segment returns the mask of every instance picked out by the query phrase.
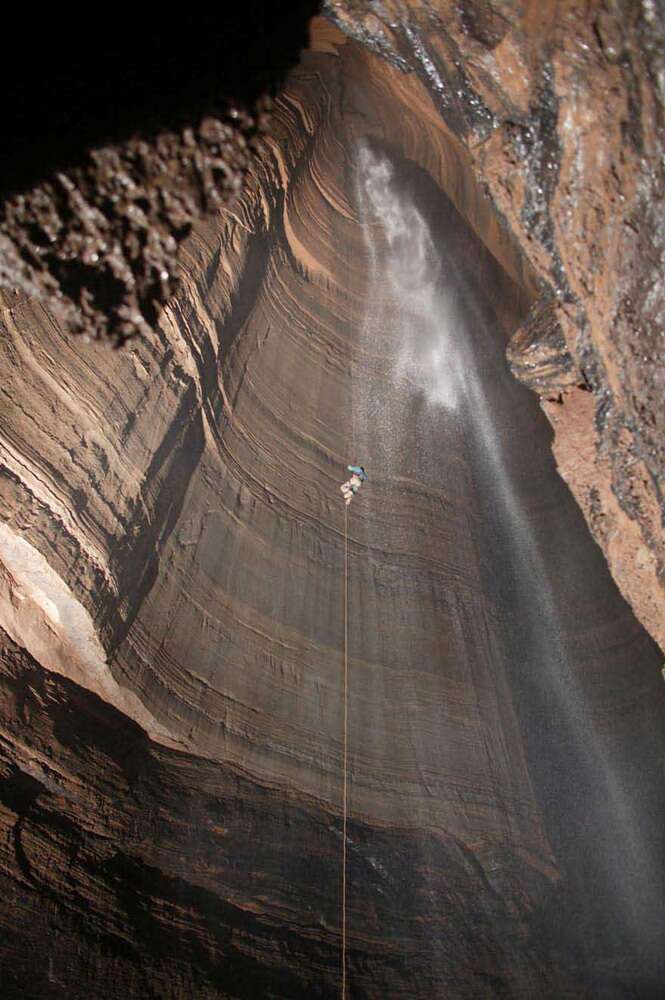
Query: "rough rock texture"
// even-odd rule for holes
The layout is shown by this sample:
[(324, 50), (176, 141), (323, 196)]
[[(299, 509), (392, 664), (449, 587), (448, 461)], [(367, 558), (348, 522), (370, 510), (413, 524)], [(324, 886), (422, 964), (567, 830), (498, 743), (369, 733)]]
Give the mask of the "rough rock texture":
[[(621, 589), (648, 630), (665, 650), (665, 409), (664, 267), (665, 235), (662, 206), (665, 194), (664, 138), (665, 14), (661, 3), (618, 0), (516, 3), (511, 0), (411, 2), (388, 0), (376, 5), (328, 0), (324, 8), (344, 30), (402, 70), (419, 75), (440, 114), (463, 145), (473, 171), (535, 270), (549, 316), (542, 325), (540, 311), (510, 347), (515, 374), (541, 393), (556, 432), (558, 465), (575, 495)], [(574, 457), (579, 437), (593, 441), (584, 468)], [(593, 392), (593, 405), (579, 398), (575, 384)]]
[(65, 12), (15, 13), (14, 33), (29, 39), (30, 69), (18, 74), (12, 60), (5, 60), (0, 77), (3, 95), (3, 153), (0, 170), (0, 286), (21, 290), (45, 303), (66, 329), (95, 338), (108, 338), (117, 344), (135, 333), (147, 333), (176, 287), (176, 250), (195, 220), (238, 197), (270, 121), (271, 96), (305, 44), (307, 21), (317, 6), (310, 0), (299, 0), (284, 10), (262, 0), (250, 0), (237, 11), (185, 13), (176, 19), (135, 7), (128, 15), (118, 9), (104, 26), (102, 40), (90, 36), (78, 19), (73, 25)]
[(187, 127), (181, 132), (161, 133), (152, 144), (142, 139), (131, 140), (124, 146), (92, 150), (87, 165), (61, 172), (26, 193), (16, 194), (4, 204), (0, 246), (3, 254), (1, 279), (5, 286), (19, 289), (49, 304), (61, 323), (72, 331), (121, 343), (132, 334), (147, 333), (175, 288), (177, 244), (191, 231), (192, 221), (238, 195), (258, 144), (259, 131), (253, 118), (233, 107), (224, 115), (207, 115), (195, 130)]
[[(466, 168), (473, 173), (533, 269), (542, 299), (509, 350), (516, 375), (540, 393), (557, 434), (556, 457), (622, 592), (652, 635), (665, 648), (663, 386), (663, 152), (664, 14), (655, 0), (607, 0), (517, 3), (513, 0), (360, 3), (330, 0), (323, 7), (342, 29), (405, 74), (419, 78), (434, 104), (426, 113), (441, 116), (458, 139)], [(68, 329), (119, 341), (150, 326), (175, 287), (177, 247), (195, 219), (226, 199), (233, 201), (251, 164), (250, 149), (270, 122), (262, 96), (294, 60), (310, 4), (289, 5), (290, 21), (272, 5), (256, 0), (233, 17), (168, 21), (131, 16), (132, 29), (113, 32), (101, 58), (97, 46), (81, 47), (59, 13), (54, 23), (26, 24), (36, 64), (49, 67), (48, 88), (38, 76), (8, 72), (4, 87), (6, 155), (0, 167), (0, 189), (5, 197), (0, 224), (0, 284), (40, 298)], [(581, 430), (594, 444), (583, 469), (569, 449)], [(593, 391), (594, 406), (578, 400), (577, 387)], [(32, 102), (40, 107), (40, 120), (25, 112)]]
[[(349, 454), (372, 443), (372, 482), (354, 503), (350, 534), (350, 675), (349, 973), (353, 997), (648, 997), (662, 980), (663, 751), (665, 710), (658, 652), (615, 589), (549, 454), (551, 433), (532, 395), (509, 376), (502, 359), (508, 337), (520, 323), (525, 355), (557, 372), (559, 393), (571, 368), (534, 276), (468, 169), (469, 155), (450, 132), (424, 83), (319, 23), (311, 51), (279, 100), (262, 170), (238, 206), (197, 227), (183, 248), (181, 286), (155, 329), (115, 353), (94, 342), (82, 350), (38, 301), (5, 293), (2, 310), (0, 608), (2, 639), (0, 754), (0, 965), (4, 996), (331, 997), (339, 994), (343, 584), (344, 542), (338, 479)], [(477, 347), (518, 507), (531, 534), (526, 542), (502, 519), (493, 466), (464, 420), (422, 418), (423, 393), (397, 384), (389, 369), (390, 333), (370, 327), (382, 293), (368, 279), (388, 252), (380, 242), (370, 261), (357, 165), (360, 140), (394, 164), (395, 176), (444, 248), (459, 322)], [(406, 398), (398, 464), (381, 460), (383, 413), (395, 413)], [(541, 314), (548, 346), (535, 350), (529, 324)]]
[[(3, 752), (0, 767), (0, 929), (0, 964), (4, 997), (73, 997), (334, 997), (339, 993), (339, 827), (315, 802), (265, 786), (225, 765), (163, 750), (126, 718), (66, 679), (49, 675), (2, 634), (2, 703), (10, 708), (2, 723)], [(450, 989), (455, 996), (491, 997), (507, 983), (517, 983), (527, 997), (544, 981), (554, 996), (585, 995), (562, 974), (549, 970), (521, 924), (522, 901), (496, 892), (467, 846), (441, 831), (423, 832), (419, 841), (407, 830), (368, 828), (352, 820), (349, 875), (356, 887), (352, 909), (351, 964), (354, 996), (433, 996)], [(527, 869), (527, 883), (542, 894), (544, 879)]]

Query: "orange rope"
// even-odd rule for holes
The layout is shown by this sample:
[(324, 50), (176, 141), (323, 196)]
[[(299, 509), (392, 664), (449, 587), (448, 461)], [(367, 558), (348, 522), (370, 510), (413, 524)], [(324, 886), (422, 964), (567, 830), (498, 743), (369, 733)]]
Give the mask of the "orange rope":
[(344, 577), (345, 581), (344, 590), (344, 660), (343, 693), (344, 706), (343, 719), (343, 839), (342, 876), (342, 990), (341, 994), (342, 1000), (346, 1000), (346, 944), (347, 924), (346, 901), (347, 861), (347, 793), (348, 733), (348, 505), (345, 504), (345, 558)]

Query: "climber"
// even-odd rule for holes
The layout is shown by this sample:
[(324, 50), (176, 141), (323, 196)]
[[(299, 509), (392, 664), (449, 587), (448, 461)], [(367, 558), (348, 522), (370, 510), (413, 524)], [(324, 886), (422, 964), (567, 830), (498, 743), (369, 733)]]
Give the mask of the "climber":
[(340, 488), (347, 505), (349, 505), (353, 497), (358, 491), (360, 487), (367, 477), (364, 467), (352, 465), (348, 465), (347, 468), (352, 474), (351, 476)]

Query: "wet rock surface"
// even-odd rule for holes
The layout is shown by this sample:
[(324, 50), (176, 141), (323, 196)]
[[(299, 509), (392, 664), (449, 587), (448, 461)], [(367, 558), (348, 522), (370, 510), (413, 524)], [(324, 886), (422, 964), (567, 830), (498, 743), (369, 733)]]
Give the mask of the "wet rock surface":
[[(150, 743), (141, 729), (94, 696), (60, 677), (49, 675), (2, 633), (0, 687), (4, 711), (0, 757), (0, 885), (0, 964), (5, 997), (142, 997), (146, 996), (331, 997), (339, 996), (339, 841), (342, 823), (312, 801), (285, 795), (231, 769)], [(495, 892), (465, 845), (440, 831), (424, 832), (420, 843), (407, 831), (370, 828), (352, 821), (349, 874), (359, 891), (351, 907), (356, 923), (350, 957), (355, 993), (370, 996), (432, 996), (445, 987), (461, 997), (493, 996), (496, 985), (518, 979), (528, 991), (544, 981), (554, 995), (583, 996), (584, 992), (548, 965), (535, 911), (530, 931), (520, 920), (521, 899)], [(542, 892), (543, 876), (514, 860), (513, 878)], [(427, 898), (435, 890), (439, 912), (428, 909)], [(422, 934), (423, 907), (429, 932)]]
[[(612, 491), (614, 452), (599, 474), (598, 385), (580, 363), (580, 305), (554, 282), (560, 268), (547, 248), (549, 208), (533, 231), (531, 264), (525, 260), (518, 210), (498, 223), (479, 164), (498, 127), (502, 102), (463, 111), (479, 91), (470, 63), (448, 71), (464, 97), (444, 114), (437, 97), (428, 31), (505, 59), (519, 60), (509, 6), (465, 4), (436, 20), (410, 6), (394, 42), (389, 16), (345, 7), (344, 25), (386, 56), (380, 61), (324, 21), (276, 107), (257, 180), (234, 206), (197, 225), (180, 250), (180, 287), (155, 326), (117, 352), (72, 338), (47, 307), (23, 294), (3, 293), (1, 491), (3, 505), (0, 775), (1, 980), (8, 996), (336, 996), (340, 969), (342, 514), (337, 498), (340, 472), (359, 439), (359, 400), (369, 384), (387, 399), (395, 392), (383, 351), (364, 341), (369, 267), (353, 151), (360, 138), (388, 157), (443, 244), (454, 246), (459, 299), (474, 320), (475, 337), (508, 349), (512, 367), (546, 399), (560, 469), (589, 501), (588, 516), (606, 551), (634, 524), (636, 553), (645, 552), (639, 520), (629, 521)], [(542, 610), (491, 500), (492, 468), (478, 465), (473, 438), (457, 427), (440, 438), (445, 484), (379, 467), (354, 505), (351, 535), (351, 768), (349, 839), (349, 973), (354, 995), (369, 997), (646, 996), (662, 983), (663, 691), (657, 650), (618, 594), (549, 458), (551, 435), (532, 397), (499, 367), (492, 402), (516, 401), (502, 435), (514, 439), (509, 465), (555, 588), (559, 631), (543, 627)], [(536, 102), (512, 79), (511, 114)], [(639, 597), (652, 581), (653, 566), (641, 555)], [(409, 396), (409, 428), (424, 406), (417, 392)], [(557, 119), (549, 104), (537, 154)], [(417, 48), (420, 73), (402, 71)], [(612, 17), (598, 29), (611, 47)], [(519, 188), (519, 169), (503, 174)], [(556, 72), (541, 85), (554, 93)]]
[[(520, 5), (509, 2), (359, 5), (329, 0), (324, 10), (341, 28), (401, 72), (419, 77), (440, 115), (468, 151), (468, 164), (533, 269), (552, 318), (518, 336), (511, 350), (515, 373), (547, 399), (558, 398), (557, 430), (579, 423), (579, 411), (556, 387), (590, 387), (596, 404), (586, 433), (595, 438), (593, 469), (567, 480), (593, 531), (600, 520), (590, 512), (603, 506), (606, 531), (594, 534), (622, 591), (653, 636), (665, 645), (663, 451), (663, 199), (663, 14), (658, 4), (596, 1), (582, 11), (577, 3)], [(150, 327), (177, 284), (177, 249), (195, 219), (238, 196), (270, 121), (268, 94), (297, 57), (309, 7), (290, 5), (288, 22), (260, 3), (226, 22), (196, 20), (175, 28), (166, 21), (137, 21), (131, 33), (113, 32), (107, 60), (74, 43), (66, 25), (51, 23), (32, 33), (36, 65), (51, 65), (54, 47), (67, 53), (45, 89), (40, 78), (8, 76), (6, 142), (0, 187), (6, 193), (0, 228), (0, 283), (41, 299), (68, 329), (118, 341)], [(549, 353), (552, 323), (560, 328), (565, 348), (559, 352), (560, 376), (534, 377), (534, 353)], [(27, 114), (33, 82), (43, 114), (39, 122)], [(173, 59), (175, 50), (196, 56)]]
[[(665, 508), (662, 491), (665, 472), (663, 409), (665, 341), (662, 334), (663, 288), (663, 72), (665, 20), (661, 4), (612, 2), (519, 4), (508, 1), (480, 3), (386, 3), (372, 7), (328, 0), (324, 8), (342, 29), (403, 70), (419, 75), (441, 115), (468, 152), (473, 171), (534, 269), (545, 301), (555, 301), (554, 321), (561, 328), (566, 350), (559, 352), (560, 377), (534, 378), (534, 350), (549, 352), (551, 321), (518, 335), (510, 350), (515, 373), (545, 398), (558, 398), (560, 408), (553, 425), (562, 441), (557, 451), (563, 476), (572, 468), (565, 455), (565, 427), (579, 425), (580, 413), (572, 383), (592, 390), (595, 403), (584, 433), (595, 442), (585, 474), (566, 477), (624, 595), (654, 637), (665, 649)], [(597, 531), (600, 508), (605, 529)]]

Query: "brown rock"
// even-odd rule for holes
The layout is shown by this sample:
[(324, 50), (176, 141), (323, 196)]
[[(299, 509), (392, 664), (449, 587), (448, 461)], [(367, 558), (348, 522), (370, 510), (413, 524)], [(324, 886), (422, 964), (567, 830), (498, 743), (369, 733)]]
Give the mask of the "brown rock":
[[(663, 227), (663, 71), (665, 24), (658, 5), (594, 2), (582, 9), (579, 4), (491, 2), (460, 4), (384, 3), (375, 28), (349, 4), (329, 0), (325, 7), (340, 27), (404, 70), (415, 72), (424, 82), (441, 115), (469, 153), (472, 170), (535, 271), (546, 302), (557, 301), (555, 321), (564, 338), (562, 384), (589, 386), (594, 396), (597, 450), (595, 492), (620, 532), (635, 537), (648, 553), (637, 572), (633, 561), (618, 559), (605, 549), (616, 582), (654, 638), (665, 648), (665, 510), (662, 489), (665, 473), (663, 406), (665, 346), (661, 333), (664, 296), (662, 281)], [(548, 399), (551, 378), (533, 381), (534, 352), (548, 353), (552, 324), (548, 319), (540, 333), (521, 334), (511, 348), (512, 370)], [(583, 510), (588, 504), (573, 478), (568, 482)], [(556, 423), (557, 434), (565, 434), (566, 412), (565, 406)], [(644, 474), (635, 485), (630, 480), (641, 464)], [(643, 498), (638, 504), (630, 501), (635, 490)], [(523, 344), (528, 356), (519, 359)]]
[[(572, 9), (530, 8), (515, 29), (509, 4), (401, 8), (383, 13), (334, 8), (347, 29), (381, 52), (383, 62), (323, 24), (278, 103), (262, 169), (237, 205), (198, 225), (181, 249), (181, 286), (154, 328), (120, 352), (76, 344), (43, 306), (23, 296), (3, 298), (1, 488), (2, 495), (0, 837), (0, 960), (10, 996), (331, 996), (339, 994), (344, 520), (338, 489), (346, 461), (365, 458), (371, 478), (351, 507), (349, 542), (349, 974), (352, 992), (369, 997), (646, 996), (662, 981), (664, 703), (659, 653), (620, 596), (550, 456), (551, 433), (533, 395), (511, 377), (503, 358), (511, 335), (510, 363), (542, 392), (557, 435), (557, 457), (608, 552), (618, 535), (605, 514), (615, 494), (597, 487), (617, 469), (601, 422), (597, 442), (590, 437), (601, 369), (580, 367), (584, 275), (591, 273), (588, 247), (561, 246), (549, 211), (560, 192), (552, 179), (538, 192), (533, 182), (548, 165), (561, 98), (534, 38), (572, 58), (557, 18), (577, 23)], [(383, 190), (409, 219), (401, 234), (407, 278), (397, 294), (387, 219), (372, 209), (360, 149), (385, 168)], [(448, 336), (442, 403), (417, 350), (431, 335), (430, 320)], [(413, 289), (419, 234), (433, 290), (427, 317)], [(631, 496), (637, 524), (655, 525), (647, 477)], [(616, 552), (619, 574), (630, 558), (651, 571), (635, 541)], [(401, 335), (416, 331), (415, 357), (403, 359)], [(620, 526), (628, 499), (612, 509)]]

